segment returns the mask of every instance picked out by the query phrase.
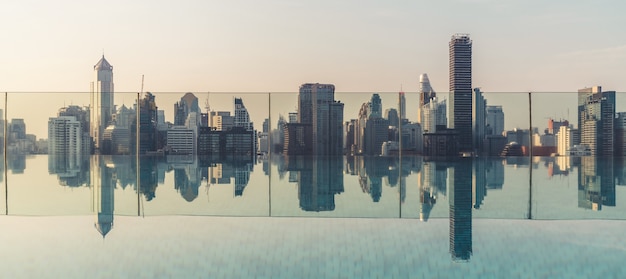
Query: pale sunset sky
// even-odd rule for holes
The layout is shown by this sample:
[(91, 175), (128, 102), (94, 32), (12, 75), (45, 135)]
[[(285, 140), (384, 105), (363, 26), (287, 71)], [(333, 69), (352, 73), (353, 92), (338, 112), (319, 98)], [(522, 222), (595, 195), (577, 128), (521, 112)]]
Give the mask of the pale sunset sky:
[[(232, 96), (242, 97), (258, 129), (270, 110), (273, 126), (277, 116), (295, 110), (299, 84), (310, 82), (331, 83), (336, 85), (336, 98), (345, 103), (344, 121), (357, 117), (358, 107), (375, 93), (382, 93), (384, 108), (397, 107), (397, 93), (401, 87), (407, 94), (407, 117), (415, 121), (419, 74), (428, 72), (433, 88), (447, 99), (448, 83), (448, 42), (454, 33), (469, 33), (473, 41), (473, 86), (482, 88), (490, 105), (504, 105), (507, 129), (528, 127), (528, 91), (539, 92), (533, 103), (533, 126), (545, 127), (546, 117), (575, 119), (576, 90), (599, 84), (606, 90), (626, 91), (626, 1), (526, 1), (498, 0), (418, 1), (325, 1), (270, 0), (194, 1), (21, 1), (7, 0), (0, 4), (0, 32), (2, 40), (0, 55), (0, 92), (8, 92), (8, 118), (25, 118), (28, 133), (47, 138), (47, 117), (54, 117), (58, 108), (69, 104), (88, 105), (88, 93), (94, 77), (93, 68), (103, 54), (113, 66), (116, 103), (131, 105), (141, 88), (141, 75), (145, 76), (144, 91), (156, 92), (158, 107), (166, 110), (167, 121), (172, 121), (171, 112), (174, 103), (186, 92), (196, 93), (202, 108), (209, 90), (211, 109), (232, 110)], [(626, 111), (623, 98), (618, 94), (618, 111)], [(270, 99), (267, 92), (284, 92)], [(73, 94), (54, 94), (50, 92), (73, 92)], [(571, 92), (551, 95), (545, 92)]]

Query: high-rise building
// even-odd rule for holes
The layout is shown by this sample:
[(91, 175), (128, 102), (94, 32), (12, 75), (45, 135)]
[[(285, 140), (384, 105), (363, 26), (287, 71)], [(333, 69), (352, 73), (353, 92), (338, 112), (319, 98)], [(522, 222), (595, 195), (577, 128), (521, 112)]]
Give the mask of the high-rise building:
[(58, 117), (50, 117), (48, 123), (48, 151), (50, 155), (69, 156), (71, 157), (76, 156), (80, 157), (83, 151), (82, 139), (83, 141), (82, 132), (82, 123), (76, 120), (76, 118), (72, 116), (60, 116)]
[(243, 128), (247, 131), (253, 132), (252, 149), (256, 155), (257, 147), (257, 136), (255, 131), (254, 133), (254, 126), (250, 119), (249, 114), (241, 98), (234, 98), (234, 126)]
[(580, 89), (578, 92), (578, 118), (579, 124), (580, 144), (587, 146), (590, 150), (592, 156), (613, 156), (614, 146), (614, 135), (615, 99), (615, 91), (602, 91), (601, 86), (593, 86), (595, 87)]
[(381, 118), (383, 117), (382, 110), (382, 101), (379, 94), (373, 94), (369, 103), (368, 104), (368, 118)]
[(402, 91), (399, 92), (398, 106), (400, 121), (405, 121), (406, 117), (406, 102), (405, 93)]
[(382, 117), (382, 102), (379, 94), (373, 94), (370, 101), (362, 105), (359, 117), (360, 118), (359, 129), (360, 136), (363, 140), (359, 145), (360, 153), (370, 155), (380, 155), (382, 146), (388, 139), (388, 130), (389, 124), (388, 120)]
[(430, 102), (436, 95), (436, 94), (431, 85), (428, 77), (426, 73), (420, 74), (419, 83), (420, 83), (419, 90), (419, 96), (420, 100), (418, 106), (418, 122), (422, 124), (424, 116), (423, 109), (425, 107), (427, 107)]
[(181, 97), (180, 101), (174, 104), (174, 125), (184, 125), (190, 113), (195, 112), (199, 114), (200, 110), (198, 102), (198, 99), (193, 93), (189, 92), (182, 97)]
[(570, 155), (569, 151), (573, 145), (572, 138), (572, 129), (568, 126), (560, 126), (558, 131), (557, 134), (557, 153), (562, 156)]
[(230, 112), (218, 111), (211, 111), (209, 117), (209, 127), (215, 128), (217, 130), (222, 131), (226, 131), (230, 129), (234, 126), (234, 118), (235, 117), (231, 116)]
[(626, 112), (620, 112), (616, 114), (615, 123), (615, 156), (626, 156)]
[(473, 136), (472, 121), (473, 112), (472, 101), (473, 97), (472, 90), (472, 41), (468, 34), (454, 34), (449, 43), (449, 103), (450, 107), (449, 114), (449, 128), (453, 128), (459, 132), (459, 145), (460, 151), (472, 151)]
[(481, 88), (474, 88), (472, 115), (472, 124), (474, 140), (473, 141), (473, 146), (476, 151), (482, 152), (483, 142), (485, 138), (486, 134), (486, 101), (480, 89)]
[(254, 130), (253, 125), (253, 124), (250, 120), (249, 114), (241, 98), (235, 98), (234, 101), (234, 126), (238, 127), (242, 127), (247, 130), (250, 131)]
[(103, 55), (102, 57), (94, 67), (95, 79), (91, 84), (90, 116), (91, 122), (90, 128), (91, 130), (90, 134), (93, 139), (95, 149), (99, 149), (101, 145), (103, 132), (112, 120), (112, 116), (115, 112), (114, 103), (113, 68)]
[(388, 121), (389, 122), (389, 126), (398, 127), (400, 127), (401, 121), (399, 117), (398, 112), (395, 108), (385, 109), (385, 117)]
[(135, 152), (137, 147), (136, 129), (139, 128), (139, 153), (144, 154), (148, 152), (157, 150), (158, 132), (157, 133), (158, 113), (158, 109), (155, 101), (155, 97), (152, 93), (148, 92), (144, 94), (144, 98), (140, 100), (139, 106), (139, 126), (137, 123), (136, 118), (131, 127), (131, 145), (133, 148), (132, 152)]
[(298, 109), (298, 123), (307, 127), (306, 125), (311, 125), (312, 145), (311, 150), (313, 155), (338, 155), (343, 153), (343, 103), (334, 100), (334, 94), (335, 86), (331, 84), (307, 83), (300, 86)]
[(568, 120), (554, 121), (555, 120), (551, 118), (548, 120), (548, 124), (547, 133), (552, 134), (557, 134), (560, 129), (561, 126), (569, 126), (569, 122)]
[(486, 106), (486, 124), (487, 128), (486, 133), (492, 135), (503, 135), (504, 129), (504, 114), (501, 106)]
[(436, 126), (446, 126), (447, 122), (447, 105), (445, 100), (439, 102), (437, 97), (433, 97), (427, 104), (423, 106), (421, 111), (422, 115), (422, 128), (425, 133), (432, 133), (436, 132)]

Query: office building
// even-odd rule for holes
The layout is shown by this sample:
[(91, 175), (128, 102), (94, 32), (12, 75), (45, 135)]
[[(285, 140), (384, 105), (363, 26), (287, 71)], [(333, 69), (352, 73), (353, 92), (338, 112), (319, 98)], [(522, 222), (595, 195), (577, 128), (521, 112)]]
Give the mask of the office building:
[[(297, 120), (301, 127), (308, 129), (306, 125), (311, 125), (311, 147), (304, 149), (311, 150), (311, 155), (339, 155), (343, 153), (343, 103), (334, 100), (334, 94), (335, 86), (331, 84), (307, 83), (300, 86), (298, 101), (298, 111)], [(288, 130), (284, 135), (291, 134)], [(289, 149), (285, 150), (289, 153)]]
[(102, 57), (94, 67), (95, 77), (94, 82), (91, 83), (91, 92), (90, 115), (91, 122), (90, 127), (91, 131), (90, 134), (93, 139), (95, 149), (99, 149), (102, 142), (102, 135), (107, 126), (109, 125), (115, 112), (114, 103), (113, 68), (103, 55)]
[(136, 132), (131, 132), (131, 144), (133, 154), (138, 147), (139, 149), (139, 154), (144, 154), (157, 150), (158, 134), (157, 128), (158, 118), (158, 109), (155, 100), (155, 96), (149, 92), (144, 94), (144, 98), (140, 100), (139, 107), (139, 126), (136, 120), (133, 121), (130, 131), (136, 131), (138, 125), (139, 133), (139, 148), (137, 145)]
[(427, 73), (422, 73), (419, 78), (419, 93), (418, 116), (418, 122), (423, 123), (424, 114), (422, 110), (429, 105), (430, 101), (437, 96), (431, 85)]
[(486, 134), (495, 135), (503, 135), (504, 129), (504, 114), (501, 106), (486, 106)]
[(459, 133), (459, 147), (461, 152), (472, 151), (473, 135), (472, 122), (473, 110), (472, 101), (473, 97), (472, 90), (472, 42), (468, 34), (454, 34), (449, 43), (449, 92), (450, 96), (448, 102), (450, 107), (449, 114), (449, 123), (448, 128), (456, 129)]
[(426, 105), (422, 106), (421, 112), (422, 114), (422, 120), (421, 124), (425, 133), (432, 133), (436, 131), (437, 126), (447, 126), (447, 105), (445, 100), (439, 102), (437, 97), (432, 97), (430, 101)]
[(573, 146), (572, 136), (573, 132), (570, 126), (560, 126), (557, 135), (556, 134), (557, 140), (556, 138), (557, 144), (557, 153), (562, 156), (566, 156), (571, 154), (568, 153)]
[[(399, 116), (401, 122), (406, 121), (406, 99), (405, 94), (402, 90), (399, 93), (398, 100), (398, 104)], [(390, 122), (393, 123), (395, 122)]]
[(626, 156), (626, 112), (620, 112), (616, 114), (615, 123), (615, 156)]
[(82, 140), (84, 139), (82, 135), (82, 123), (76, 120), (76, 118), (72, 116), (58, 116), (60, 117), (49, 118), (48, 125), (48, 150), (50, 155), (71, 156), (79, 156), (82, 154), (83, 148)]
[(602, 91), (601, 85), (578, 90), (578, 118), (579, 124), (580, 144), (589, 147), (592, 156), (613, 156), (614, 152), (614, 135), (615, 99), (615, 91)]
[(171, 152), (175, 154), (196, 154), (196, 139), (194, 130), (185, 126), (174, 126), (167, 130), (167, 144)]
[(221, 131), (213, 129), (209, 127), (200, 127), (197, 142), (197, 155), (208, 155), (217, 159), (236, 158), (242, 158), (251, 159), (257, 152), (253, 149), (254, 143), (254, 131), (248, 131), (241, 127), (235, 127), (227, 131)]
[(190, 113), (194, 112), (199, 114), (200, 110), (198, 102), (198, 98), (192, 93), (188, 92), (181, 97), (180, 101), (174, 104), (174, 125), (184, 125)]
[(474, 94), (472, 100), (473, 105), (472, 112), (472, 120), (473, 138), (474, 136), (473, 144), (474, 150), (481, 153), (483, 148), (483, 142), (485, 138), (486, 134), (486, 101), (482, 94), (480, 88), (474, 88)]

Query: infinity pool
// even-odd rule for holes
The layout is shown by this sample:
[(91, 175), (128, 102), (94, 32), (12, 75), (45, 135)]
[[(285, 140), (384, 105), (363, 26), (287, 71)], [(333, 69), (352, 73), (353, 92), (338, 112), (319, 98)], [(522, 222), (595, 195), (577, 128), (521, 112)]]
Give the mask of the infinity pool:
[(626, 208), (621, 202), (626, 195), (622, 163), (576, 158), (566, 163), (553, 158), (431, 161), (420, 158), (343, 158), (312, 160), (282, 158), (252, 162), (211, 162), (207, 165), (196, 158), (152, 158), (137, 165), (133, 158), (91, 156), (73, 168), (58, 168), (58, 161), (46, 156), (34, 156), (9, 164), (3, 180), (0, 244), (2, 248), (0, 274), (4, 278), (28, 277), (99, 278), (190, 278), (543, 278), (619, 278), (626, 273), (626, 245), (622, 239), (626, 232)]

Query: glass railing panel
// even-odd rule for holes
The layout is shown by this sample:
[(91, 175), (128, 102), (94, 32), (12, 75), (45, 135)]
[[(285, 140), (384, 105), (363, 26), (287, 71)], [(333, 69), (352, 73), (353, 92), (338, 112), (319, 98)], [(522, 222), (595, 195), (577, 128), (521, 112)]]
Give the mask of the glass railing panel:
[[(624, 118), (626, 114), (619, 113), (625, 110), (625, 95), (597, 87), (591, 87), (569, 92), (540, 92), (532, 94), (533, 114), (533, 126), (537, 127), (533, 156), (551, 156), (540, 158), (541, 162), (533, 175), (533, 188), (532, 203), (535, 217), (541, 219), (578, 219), (597, 218), (622, 219), (624, 210), (620, 210), (617, 199), (620, 164), (623, 151)], [(551, 148), (555, 150), (545, 151)]]
[[(314, 105), (306, 99), (309, 93), (303, 93), (303, 97), (298, 98), (299, 93), (272, 93), (271, 115), (282, 120), (277, 120), (277, 127), (282, 125), (284, 131), (275, 130), (273, 142), (277, 152), (272, 154), (272, 161), (277, 171), (272, 173), (272, 216), (322, 216), (345, 217), (399, 217), (399, 182), (398, 155), (380, 157), (382, 144), (390, 140), (390, 126), (384, 113), (388, 108), (382, 103), (386, 101), (396, 111), (398, 93), (335, 92), (324, 85), (303, 85), (314, 86), (327, 100)], [(378, 130), (372, 130), (369, 138), (371, 150), (366, 152), (362, 140), (358, 151), (354, 146), (360, 144), (355, 141), (354, 124), (359, 117), (359, 112), (368, 114), (360, 109), (374, 98), (376, 111), (364, 116), (372, 119), (370, 123), (376, 122)]]
[[(263, 132), (263, 125), (269, 117), (269, 95), (264, 93), (181, 93), (158, 92), (154, 94), (159, 103), (159, 108), (165, 107), (165, 118), (168, 125), (167, 147), (162, 151), (152, 155), (148, 152), (141, 156), (139, 169), (140, 193), (140, 210), (142, 215), (217, 215), (240, 216), (267, 216), (269, 212), (269, 178), (263, 171), (264, 154), (260, 150), (259, 138)], [(200, 126), (196, 132), (197, 138), (197, 145), (194, 152), (187, 151), (177, 135), (188, 125), (190, 117), (183, 121), (181, 115), (185, 113), (187, 104), (200, 107), (201, 114), (197, 120)]]
[(532, 197), (535, 219), (625, 219), (626, 205), (618, 203), (626, 193), (623, 180), (623, 158), (605, 158), (590, 156), (558, 156), (541, 158), (543, 167), (539, 168), (533, 175), (533, 193)]
[[(97, 212), (97, 208), (102, 205), (101, 197), (107, 192), (106, 198), (113, 202), (114, 192), (123, 188), (115, 178), (121, 178), (122, 175), (100, 170), (115, 167), (114, 160), (108, 159), (99, 160), (92, 155), (94, 147), (90, 133), (90, 104), (91, 94), (84, 92), (67, 93), (63, 92), (22, 92), (7, 94), (10, 105), (8, 110), (7, 155), (8, 169), (7, 206), (9, 214), (16, 215), (85, 215)], [(122, 142), (126, 149), (125, 156), (129, 156), (128, 148), (130, 143), (128, 125), (135, 118), (132, 113), (125, 123), (115, 108), (111, 108), (110, 119), (105, 120), (108, 124), (102, 130), (101, 136), (109, 136), (108, 144)], [(117, 108), (124, 106), (132, 108), (137, 93), (116, 93)], [(123, 212), (124, 204), (118, 200), (117, 213)], [(126, 132), (121, 134), (121, 140), (117, 129), (125, 126)], [(110, 177), (105, 177), (104, 173), (110, 173)], [(132, 181), (134, 186), (134, 177), (130, 177)], [(130, 171), (130, 167), (124, 168)]]

